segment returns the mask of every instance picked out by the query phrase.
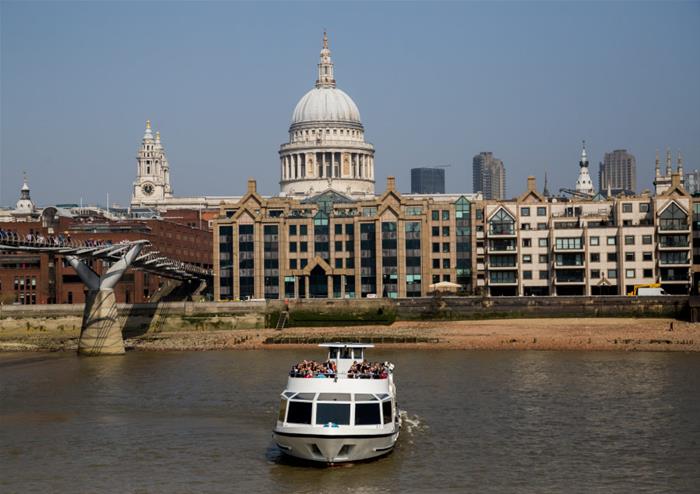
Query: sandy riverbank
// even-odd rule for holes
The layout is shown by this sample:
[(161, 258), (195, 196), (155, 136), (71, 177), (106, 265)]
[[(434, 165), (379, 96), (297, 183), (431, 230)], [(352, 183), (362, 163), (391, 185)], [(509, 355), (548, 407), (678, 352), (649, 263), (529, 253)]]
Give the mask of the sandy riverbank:
[[(245, 349), (267, 348), (274, 349), (304, 346), (297, 343), (305, 338), (361, 338), (420, 339), (419, 343), (384, 343), (381, 347), (427, 349), (467, 349), (510, 350), (525, 349), (548, 350), (631, 350), (654, 351), (700, 351), (700, 325), (669, 319), (602, 318), (580, 319), (524, 319), (469, 321), (397, 322), (389, 326), (334, 327), (320, 328), (289, 328), (279, 332), (273, 329), (242, 330), (160, 331), (125, 340), (127, 348), (140, 351)], [(77, 349), (78, 331), (44, 331), (24, 329), (0, 332), (0, 351), (71, 351)], [(291, 340), (294, 344), (265, 344), (268, 339)]]

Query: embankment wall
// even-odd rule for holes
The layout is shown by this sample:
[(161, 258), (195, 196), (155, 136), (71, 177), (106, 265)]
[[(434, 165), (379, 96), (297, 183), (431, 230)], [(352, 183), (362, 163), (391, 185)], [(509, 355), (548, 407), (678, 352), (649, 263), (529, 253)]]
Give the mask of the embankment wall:
[[(256, 302), (231, 302), (213, 303), (173, 302), (150, 304), (119, 304), (120, 317), (125, 318), (125, 337), (156, 331), (180, 331), (230, 329), (252, 329), (276, 326), (280, 317), (288, 311), (286, 327), (390, 324), (396, 320), (468, 320), (502, 318), (552, 317), (661, 317), (688, 319), (688, 296), (638, 297), (560, 297), (499, 297), (495, 298), (465, 297), (414, 298), (397, 300), (383, 299), (320, 299)], [(83, 305), (69, 305), (0, 306), (0, 330), (6, 331), (31, 329), (60, 330), (80, 330)]]

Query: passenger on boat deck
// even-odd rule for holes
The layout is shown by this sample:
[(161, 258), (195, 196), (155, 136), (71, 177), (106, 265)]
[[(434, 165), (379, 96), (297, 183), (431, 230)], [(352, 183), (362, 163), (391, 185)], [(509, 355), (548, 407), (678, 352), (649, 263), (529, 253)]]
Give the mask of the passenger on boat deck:
[(368, 379), (372, 378), (377, 379), (384, 379), (388, 377), (388, 373), (385, 364), (377, 362), (371, 363), (366, 360), (364, 360), (360, 363), (353, 361), (353, 363), (348, 371), (348, 378), (357, 378)]
[(336, 365), (334, 361), (328, 360), (323, 363), (310, 360), (304, 360), (291, 368), (290, 373), (290, 377), (317, 378), (334, 378), (336, 374)]

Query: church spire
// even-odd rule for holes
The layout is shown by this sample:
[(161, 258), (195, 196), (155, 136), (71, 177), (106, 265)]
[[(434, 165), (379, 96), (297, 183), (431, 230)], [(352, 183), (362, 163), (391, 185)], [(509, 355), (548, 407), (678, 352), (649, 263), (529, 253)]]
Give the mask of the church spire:
[(655, 169), (655, 175), (656, 177), (660, 177), (660, 160), (659, 151), (657, 148), (656, 152)]
[(671, 152), (670, 148), (667, 148), (666, 157), (666, 170), (665, 175), (669, 177), (672, 175), (672, 159)]
[(683, 167), (683, 159), (680, 150), (678, 151), (677, 164), (677, 173), (681, 174), (681, 179), (683, 179), (684, 172)]
[(550, 195), (550, 193), (548, 187), (548, 177), (547, 172), (545, 169), (544, 178), (544, 183), (543, 194), (545, 197), (549, 197)]
[(336, 83), (333, 72), (334, 70), (334, 66), (331, 60), (331, 52), (328, 46), (328, 39), (326, 31), (324, 29), (323, 40), (323, 47), (320, 53), (320, 62), (318, 65), (318, 77), (316, 83), (316, 88), (336, 88)]

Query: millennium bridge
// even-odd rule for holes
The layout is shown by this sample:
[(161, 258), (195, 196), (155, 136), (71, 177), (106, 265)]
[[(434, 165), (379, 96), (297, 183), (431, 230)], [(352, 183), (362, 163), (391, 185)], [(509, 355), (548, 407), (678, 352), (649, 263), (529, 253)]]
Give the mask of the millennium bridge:
[[(13, 232), (0, 230), (0, 250), (51, 254), (64, 256), (76, 272), (86, 287), (86, 298), (79, 342), (78, 353), (85, 355), (106, 355), (123, 354), (125, 350), (122, 334), (123, 324), (119, 319), (114, 289), (126, 271), (130, 268), (141, 270), (166, 278), (188, 283), (199, 282), (200, 287), (211, 282), (212, 270), (187, 263), (161, 255), (147, 240), (123, 241), (116, 243), (100, 241), (78, 241), (61, 238), (35, 236), (23, 237)], [(93, 260), (101, 260), (105, 269), (102, 274), (98, 274), (87, 264)]]

